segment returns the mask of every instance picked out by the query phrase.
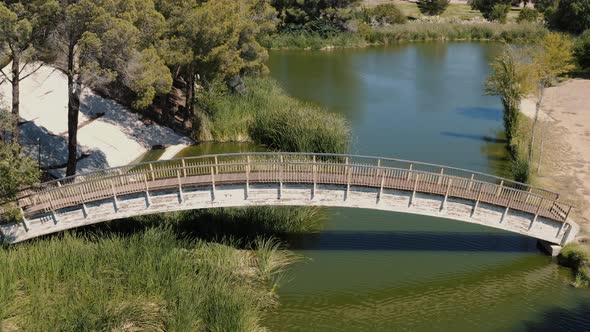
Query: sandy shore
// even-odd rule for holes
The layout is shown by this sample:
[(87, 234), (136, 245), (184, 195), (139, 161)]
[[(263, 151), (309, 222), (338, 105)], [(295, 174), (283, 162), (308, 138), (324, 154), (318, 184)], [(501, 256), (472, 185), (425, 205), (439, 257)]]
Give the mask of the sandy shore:
[[(539, 117), (543, 120), (537, 133), (537, 144), (540, 143), (541, 131), (544, 136), (542, 157), (540, 174), (536, 175), (536, 184), (561, 193), (563, 199), (573, 202), (577, 207), (573, 213), (573, 217), (580, 225), (582, 229), (582, 237), (590, 238), (590, 170), (590, 80), (582, 80), (576, 79), (567, 81), (557, 86), (546, 89), (542, 107), (543, 114)], [(524, 114), (530, 117), (534, 117), (534, 101), (529, 100), (524, 102), (522, 110)], [(534, 173), (538, 164), (534, 164), (533, 169)], [(534, 156), (536, 161), (538, 156)]]
[[(78, 166), (78, 172), (125, 165), (132, 162), (156, 145), (175, 147), (166, 156), (174, 155), (178, 147), (193, 144), (192, 140), (176, 133), (171, 129), (155, 124), (146, 125), (138, 114), (132, 112), (116, 102), (98, 96), (89, 89), (85, 89), (82, 93), (78, 136), (80, 159)], [(38, 138), (41, 145), (42, 166), (56, 169), (50, 171), (56, 177), (65, 174), (65, 169), (58, 167), (65, 165), (67, 154), (67, 77), (60, 71), (48, 66), (45, 66), (28, 78), (21, 82), (21, 120), (27, 122), (20, 126), (22, 141), (28, 149), (36, 154)], [(4, 96), (3, 101), (8, 110), (11, 102), (11, 86), (6, 83), (0, 86), (0, 93)]]

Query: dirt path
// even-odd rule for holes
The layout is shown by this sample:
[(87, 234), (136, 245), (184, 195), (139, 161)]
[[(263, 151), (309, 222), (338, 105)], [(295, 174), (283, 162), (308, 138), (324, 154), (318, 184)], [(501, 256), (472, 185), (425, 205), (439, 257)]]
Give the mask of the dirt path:
[(540, 141), (540, 136), (544, 134), (542, 160), (540, 174), (536, 174), (537, 163), (533, 164), (533, 172), (536, 176), (536, 184), (563, 194), (563, 199), (573, 202), (577, 207), (572, 216), (582, 229), (581, 235), (586, 239), (590, 238), (590, 101), (590, 80), (580, 80), (576, 79), (564, 82), (558, 86), (546, 89), (542, 109), (548, 116), (550, 120), (542, 122), (536, 136), (538, 145)]

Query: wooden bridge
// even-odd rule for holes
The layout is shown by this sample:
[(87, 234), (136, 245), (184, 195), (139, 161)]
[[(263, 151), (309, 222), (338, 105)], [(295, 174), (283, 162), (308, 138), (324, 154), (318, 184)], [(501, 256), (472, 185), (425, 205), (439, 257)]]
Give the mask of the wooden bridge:
[(107, 169), (52, 181), (21, 191), (16, 201), (9, 203), (22, 211), (22, 221), (0, 221), (0, 231), (5, 242), (13, 243), (81, 226), (133, 216), (192, 209), (264, 205), (333, 206), (386, 210), (439, 217), (480, 224), (533, 237), (555, 244), (562, 245), (572, 240), (580, 228), (569, 217), (572, 206), (559, 200), (558, 194), (528, 185), (481, 173), (466, 170), (410, 161), (364, 156), (302, 153), (243, 153), (204, 156), (152, 162)]

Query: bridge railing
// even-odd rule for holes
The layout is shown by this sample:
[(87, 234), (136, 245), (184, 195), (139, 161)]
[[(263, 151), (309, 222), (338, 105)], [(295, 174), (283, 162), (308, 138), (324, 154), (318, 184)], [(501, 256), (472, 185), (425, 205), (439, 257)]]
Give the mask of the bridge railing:
[(16, 204), (24, 210), (26, 215), (40, 211), (50, 211), (101, 199), (156, 189), (211, 184), (217, 182), (308, 183), (352, 185), (430, 193), (491, 203), (565, 222), (572, 208), (569, 204), (559, 201), (559, 195), (536, 187), (477, 172), (431, 164), (396, 159), (349, 155), (296, 153), (242, 153), (236, 154), (211, 155), (136, 164), (87, 173), (52, 181), (21, 191)]

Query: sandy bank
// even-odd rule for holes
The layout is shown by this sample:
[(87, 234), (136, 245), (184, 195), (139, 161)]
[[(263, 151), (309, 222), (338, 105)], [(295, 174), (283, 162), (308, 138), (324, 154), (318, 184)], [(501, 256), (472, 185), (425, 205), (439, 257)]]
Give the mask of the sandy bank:
[[(192, 144), (192, 140), (176, 133), (171, 129), (155, 124), (146, 125), (138, 114), (132, 112), (114, 101), (102, 98), (86, 88), (81, 95), (78, 138), (80, 158), (77, 171), (88, 171), (100, 168), (121, 166), (132, 162), (156, 145), (172, 146)], [(67, 77), (60, 71), (45, 65), (40, 70), (21, 82), (21, 119), (28, 122), (20, 126), (24, 144), (36, 153), (37, 147), (37, 139), (40, 139), (41, 147), (42, 163), (44, 167), (57, 168), (51, 172), (57, 176), (65, 175), (65, 169), (58, 167), (65, 165), (67, 153)], [(0, 93), (4, 96), (3, 101), (8, 110), (11, 103), (11, 87), (7, 82), (0, 86)]]
[[(536, 176), (536, 182), (541, 186), (554, 190), (563, 194), (563, 199), (572, 201), (577, 207), (572, 217), (582, 226), (582, 235), (590, 237), (590, 182), (590, 80), (573, 79), (565, 82), (557, 86), (546, 89), (542, 105), (541, 124), (536, 136), (538, 145), (542, 131), (544, 136), (542, 157), (540, 174), (536, 175), (537, 164), (533, 164), (533, 170)], [(525, 115), (534, 117), (534, 101), (529, 100), (524, 102), (522, 110)], [(534, 156), (536, 161), (538, 156)]]

